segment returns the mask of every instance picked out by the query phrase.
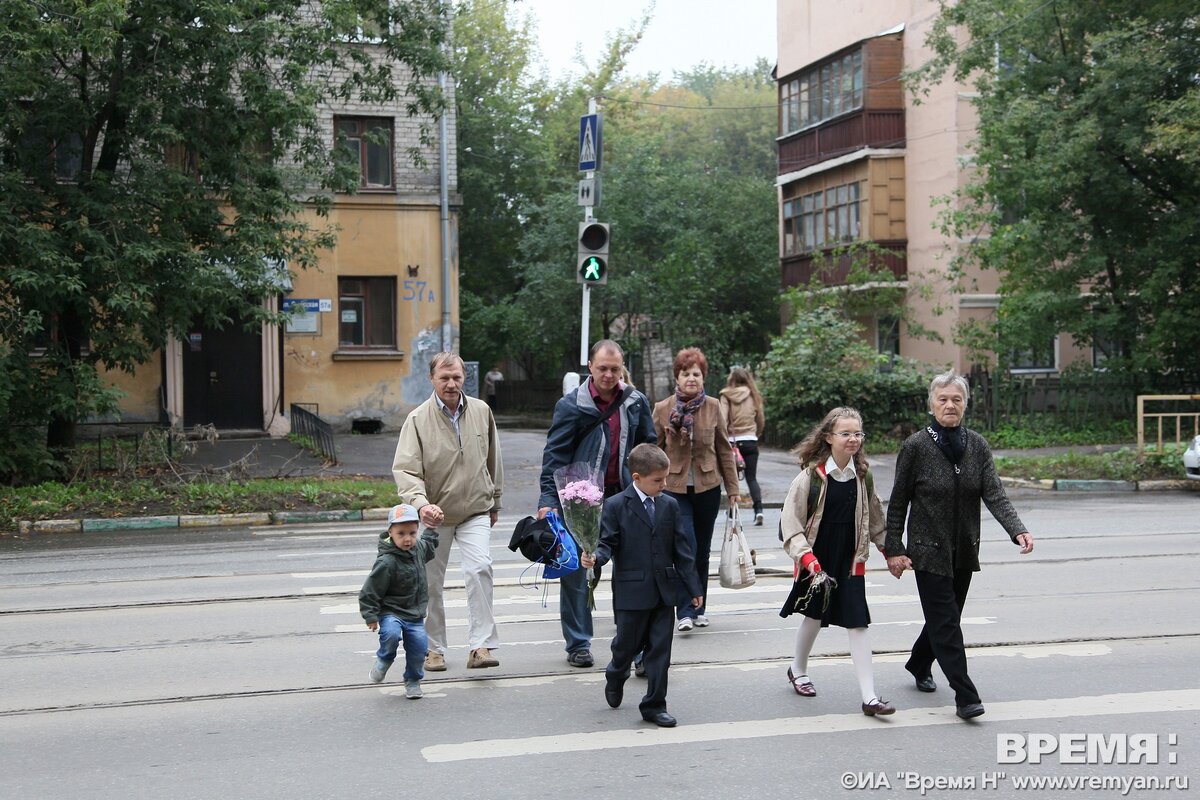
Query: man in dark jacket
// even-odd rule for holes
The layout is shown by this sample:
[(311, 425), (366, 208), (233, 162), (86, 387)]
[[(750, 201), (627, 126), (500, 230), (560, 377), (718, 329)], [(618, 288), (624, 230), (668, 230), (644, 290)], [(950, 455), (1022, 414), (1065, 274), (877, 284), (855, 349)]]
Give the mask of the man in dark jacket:
[[(584, 462), (603, 479), (605, 497), (612, 497), (630, 484), (631, 475), (625, 463), (628, 453), (639, 443), (657, 443), (649, 402), (643, 394), (621, 382), (624, 366), (623, 350), (613, 340), (600, 340), (592, 348), (588, 360), (589, 377), (580, 386), (557, 401), (544, 450), (540, 484), (539, 519), (551, 510), (560, 508), (554, 477), (555, 470), (575, 463)], [(586, 570), (581, 569), (560, 578), (560, 616), (568, 664), (579, 667), (591, 667), (595, 662), (590, 650), (593, 627), (591, 610), (587, 606)]]

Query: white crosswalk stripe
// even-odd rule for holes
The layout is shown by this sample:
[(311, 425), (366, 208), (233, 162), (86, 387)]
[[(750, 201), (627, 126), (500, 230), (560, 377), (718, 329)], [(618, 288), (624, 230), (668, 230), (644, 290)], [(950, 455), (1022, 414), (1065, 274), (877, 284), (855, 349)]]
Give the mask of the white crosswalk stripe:
[[(914, 708), (888, 718), (887, 726), (858, 713), (832, 714), (683, 725), (670, 730), (640, 726), (617, 730), (481, 740), (426, 746), (421, 752), (427, 762), (438, 763), (564, 753), (739, 740), (857, 731), (886, 731), (891, 729), (963, 724), (955, 717), (953, 706)], [(1200, 689), (1185, 689), (995, 702), (988, 703), (987, 716), (990, 721), (1022, 722), (1029, 720), (1061, 719), (1132, 714), (1200, 711)], [(1053, 656), (1082, 657), (1110, 655), (1110, 648), (1100, 643), (1067, 643), (1061, 644), (972, 648), (971, 658), (992, 656), (1038, 658)], [(779, 669), (783, 661), (672, 666), (672, 672), (727, 670), (744, 672)], [(513, 678), (513, 686), (527, 687), (563, 681), (600, 684), (605, 678), (601, 672), (578, 674)], [(480, 681), (438, 683), (437, 694), (481, 689)], [(846, 663), (846, 658), (814, 659), (814, 667)], [(900, 662), (906, 657), (900, 653), (876, 657), (878, 662)], [(395, 694), (394, 686), (382, 691)]]

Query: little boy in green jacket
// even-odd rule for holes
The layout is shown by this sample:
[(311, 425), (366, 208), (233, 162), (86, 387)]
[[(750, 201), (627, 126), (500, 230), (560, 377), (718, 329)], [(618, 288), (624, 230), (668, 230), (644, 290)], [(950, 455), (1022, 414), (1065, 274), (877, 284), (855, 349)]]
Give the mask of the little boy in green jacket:
[(420, 681), (424, 678), (424, 666), (428, 645), (424, 622), (428, 603), (428, 590), (425, 564), (434, 557), (438, 543), (437, 529), (427, 529), (418, 539), (419, 517), (417, 510), (411, 505), (400, 504), (391, 509), (388, 520), (389, 527), (380, 537), (376, 561), (360, 592), (359, 598), (360, 612), (369, 630), (378, 632), (380, 644), (369, 677), (374, 684), (381, 682), (395, 659), (402, 638), (406, 663), (404, 675), (407, 698), (416, 699), (422, 696)]

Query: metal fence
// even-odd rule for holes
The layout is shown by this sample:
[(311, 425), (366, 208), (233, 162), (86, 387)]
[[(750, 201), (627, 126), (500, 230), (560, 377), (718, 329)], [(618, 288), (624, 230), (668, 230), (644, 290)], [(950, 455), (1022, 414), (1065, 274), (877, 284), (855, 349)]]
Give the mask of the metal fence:
[(1136, 376), (1110, 374), (1097, 371), (1077, 373), (1043, 374), (1011, 374), (1004, 372), (993, 372), (977, 367), (968, 375), (971, 388), (970, 417), (983, 429), (993, 429), (1005, 423), (1019, 423), (1035, 416), (1043, 421), (1054, 422), (1071, 429), (1081, 428), (1098, 421), (1128, 420), (1133, 418), (1139, 386)]
[(308, 438), (326, 461), (333, 465), (338, 463), (335, 441), (331, 425), (319, 417), (317, 413), (304, 408), (301, 404), (293, 403), (291, 407), (291, 433)]

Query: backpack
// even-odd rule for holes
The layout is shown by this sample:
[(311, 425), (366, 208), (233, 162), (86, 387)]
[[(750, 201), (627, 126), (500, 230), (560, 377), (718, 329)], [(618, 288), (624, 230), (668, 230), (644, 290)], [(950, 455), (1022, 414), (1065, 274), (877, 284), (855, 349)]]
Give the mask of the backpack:
[[(806, 507), (806, 525), (813, 518), (819, 498), (822, 482), (816, 479), (817, 472), (815, 467), (809, 467), (810, 477), (810, 482)], [(873, 477), (869, 470), (865, 474), (864, 479), (868, 495), (874, 492)], [(778, 527), (778, 535), (779, 541), (783, 542), (782, 527), (782, 518)]]

